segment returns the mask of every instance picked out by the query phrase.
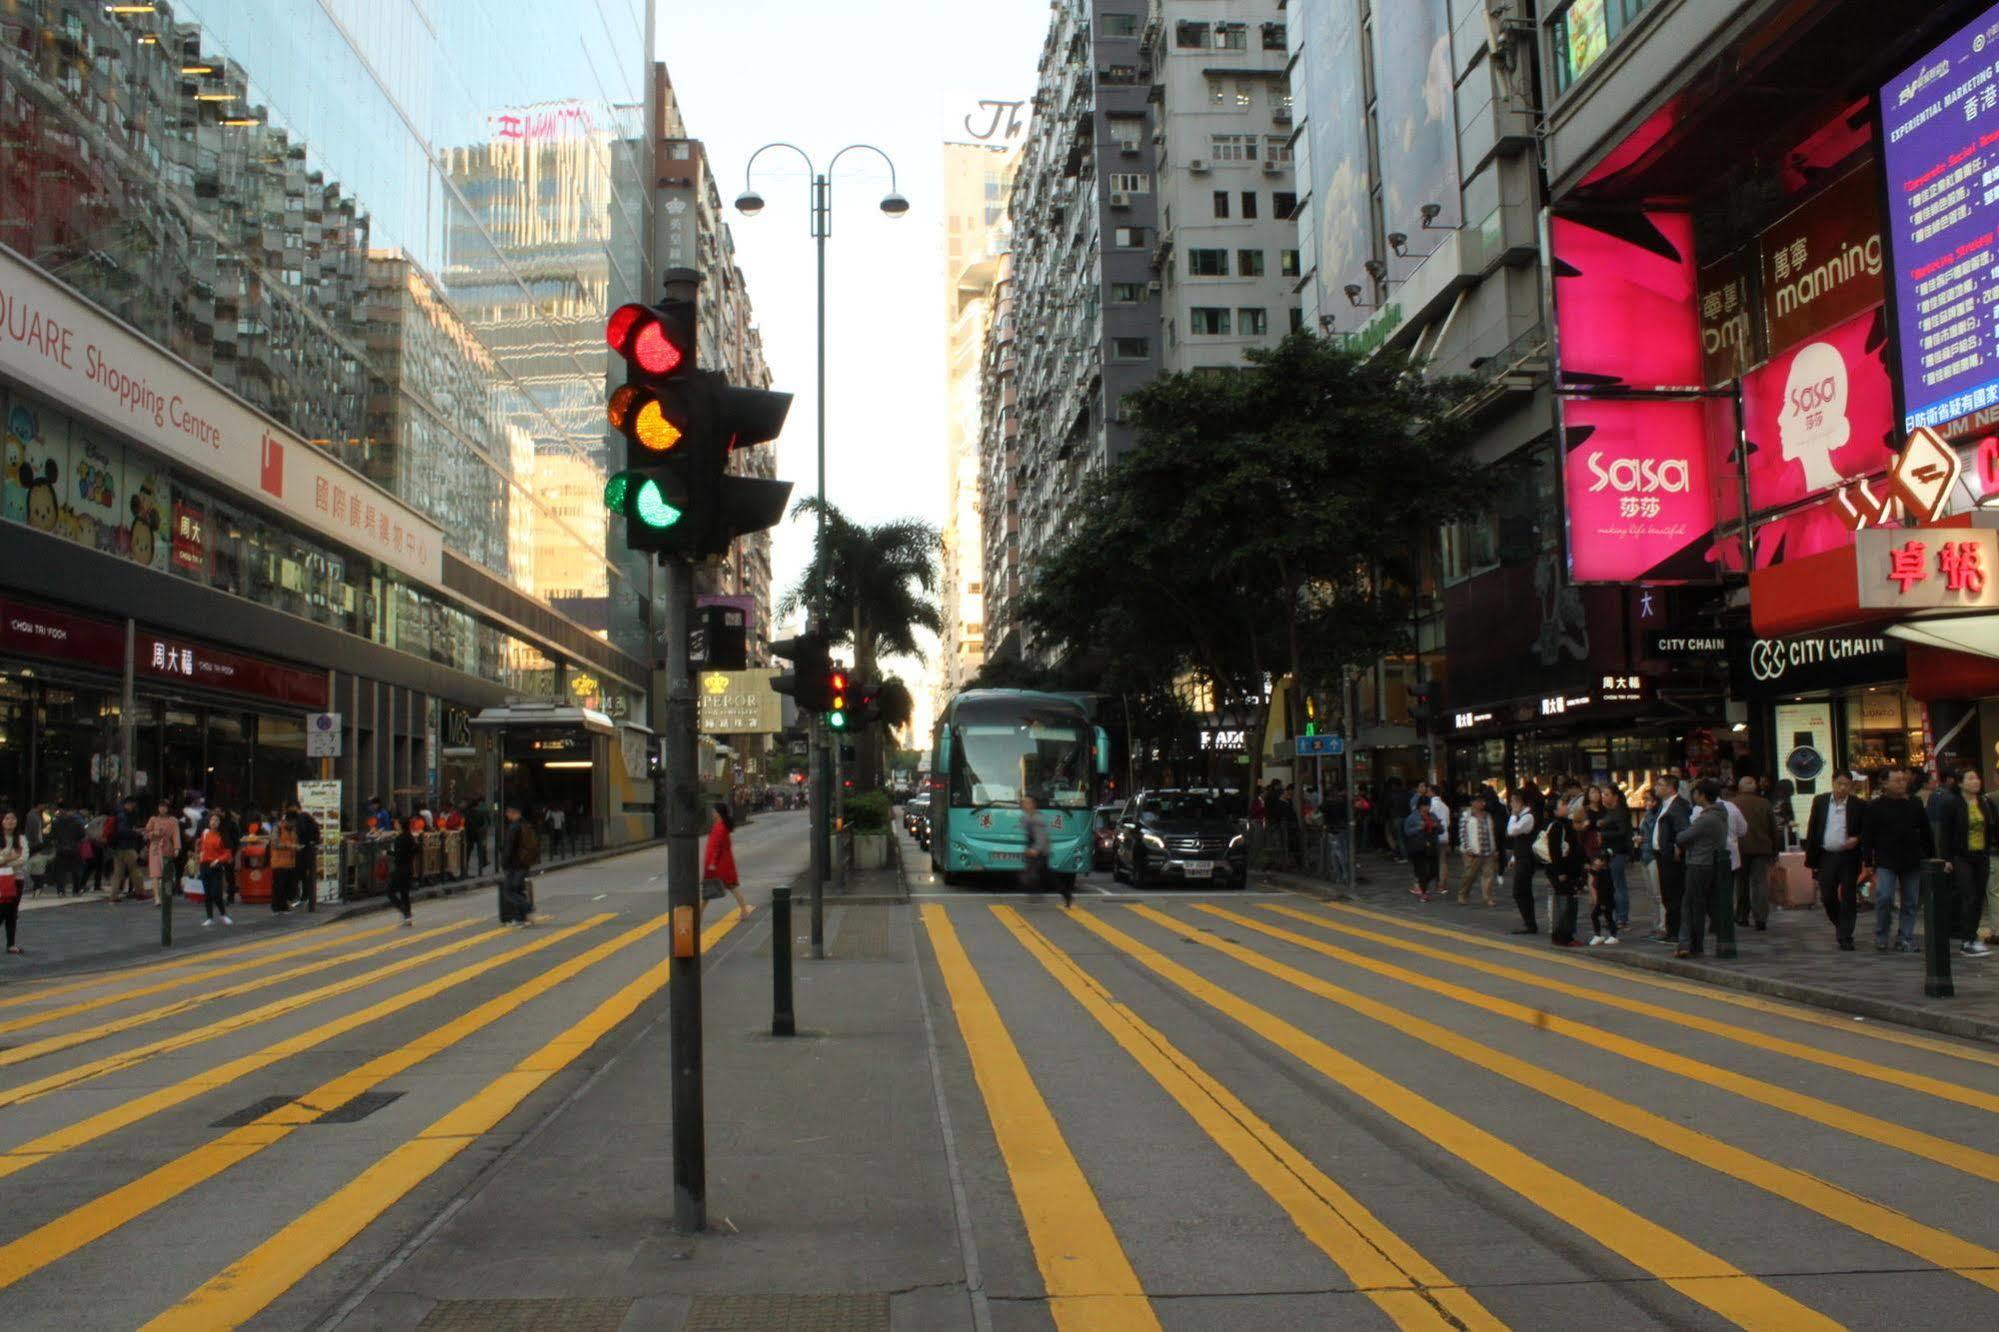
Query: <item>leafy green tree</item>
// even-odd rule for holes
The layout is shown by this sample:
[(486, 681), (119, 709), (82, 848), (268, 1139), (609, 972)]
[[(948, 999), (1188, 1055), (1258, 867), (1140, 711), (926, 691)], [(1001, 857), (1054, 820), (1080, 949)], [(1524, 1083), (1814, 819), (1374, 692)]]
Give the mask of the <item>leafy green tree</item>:
[[(899, 520), (872, 526), (853, 522), (836, 508), (810, 496), (794, 506), (793, 517), (824, 513), (825, 531), (801, 580), (781, 598), (781, 617), (811, 603), (813, 590), (823, 577), (830, 634), (853, 648), (855, 680), (875, 678), (882, 657), (895, 656), (923, 657), (918, 630), (941, 635), (944, 624), (934, 596), (941, 539), (935, 526), (916, 520)], [(871, 786), (880, 783), (880, 736), (876, 731), (856, 735), (857, 777)], [(909, 724), (906, 712), (900, 726)]]
[(1413, 600), (1440, 525), (1483, 508), (1495, 478), (1471, 458), (1472, 423), (1459, 409), (1471, 390), (1466, 381), (1427, 377), (1401, 354), (1359, 354), (1337, 341), (1297, 333), (1272, 349), (1253, 351), (1241, 372), (1165, 375), (1125, 398), (1137, 429), (1135, 449), (1089, 482), (1077, 528), (1031, 578), (1022, 614), (1038, 643), (1064, 662), (1090, 662), (1110, 682), (1151, 698), (1170, 693), (1186, 677), (1200, 681), (1220, 709), (1249, 708), (1270, 678), (1289, 673), (1299, 697), (1319, 682), (1410, 646)]

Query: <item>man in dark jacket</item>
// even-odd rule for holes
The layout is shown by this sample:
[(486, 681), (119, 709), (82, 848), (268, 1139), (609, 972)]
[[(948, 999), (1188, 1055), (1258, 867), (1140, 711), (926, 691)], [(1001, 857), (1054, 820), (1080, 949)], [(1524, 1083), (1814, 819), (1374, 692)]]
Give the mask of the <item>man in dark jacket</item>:
[(522, 811), (517, 803), (509, 802), (505, 809), (505, 820), (501, 852), (500, 919), (502, 924), (517, 923), (524, 926), (532, 924), (532, 905), (527, 885), (529, 872), (539, 859), (538, 840), (531, 825), (522, 818)]
[(298, 846), (297, 855), (297, 876), (304, 902), (308, 911), (316, 910), (319, 880), (317, 860), (322, 834), (318, 822), (295, 801), (286, 802), (285, 813), (293, 819)]
[[(1700, 812), (1674, 840), (1683, 858), (1685, 895), (1676, 957), (1701, 955), (1711, 896), (1718, 876), (1731, 873), (1729, 846), (1729, 821), (1721, 802), (1719, 785), (1710, 779), (1695, 783), (1694, 802)], [(1716, 918), (1716, 957), (1723, 958), (1735, 956), (1732, 913), (1724, 913)]]
[(137, 899), (148, 895), (141, 860), (144, 847), (143, 822), (135, 798), (126, 797), (114, 816), (110, 847), (112, 859), (111, 883), (108, 893), (112, 899)]
[(1769, 800), (1759, 793), (1757, 778), (1746, 775), (1740, 778), (1733, 802), (1748, 827), (1739, 840), (1741, 866), (1736, 875), (1734, 911), (1734, 924), (1747, 926), (1753, 917), (1756, 930), (1766, 930), (1769, 912), (1768, 880), (1775, 857), (1782, 844), (1783, 835)]
[(1653, 847), (1657, 861), (1661, 895), (1664, 905), (1665, 923), (1660, 938), (1669, 943), (1678, 942), (1682, 932), (1682, 910), (1685, 897), (1684, 865), (1679, 849), (1679, 836), (1691, 826), (1694, 811), (1685, 797), (1680, 794), (1680, 778), (1668, 775), (1658, 779), (1655, 788), (1661, 806), (1653, 831)]
[(1839, 949), (1852, 952), (1858, 901), (1857, 879), (1861, 865), (1860, 848), (1865, 805), (1854, 796), (1852, 776), (1842, 770), (1832, 778), (1832, 791), (1815, 796), (1808, 819), (1804, 849), (1807, 867), (1816, 873), (1821, 902), (1835, 929)]
[(1899, 936), (1893, 947), (1899, 952), (1914, 952), (1921, 861), (1936, 857), (1936, 842), (1932, 825), (1922, 806), (1909, 796), (1910, 774), (1903, 768), (1889, 772), (1883, 794), (1867, 804), (1860, 851), (1863, 861), (1874, 868), (1875, 944), (1878, 952), (1889, 950), (1889, 933), (1898, 897), (1901, 909)]

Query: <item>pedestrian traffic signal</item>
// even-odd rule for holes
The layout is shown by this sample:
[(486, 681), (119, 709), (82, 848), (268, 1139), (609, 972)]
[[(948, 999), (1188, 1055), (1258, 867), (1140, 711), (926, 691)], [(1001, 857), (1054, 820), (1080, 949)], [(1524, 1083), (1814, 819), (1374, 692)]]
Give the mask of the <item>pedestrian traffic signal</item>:
[(847, 710), (848, 676), (841, 670), (834, 667), (827, 676), (825, 713), (828, 725), (837, 732), (847, 729), (849, 718)]
[(829, 656), (829, 644), (825, 635), (809, 633), (772, 643), (770, 650), (773, 656), (793, 663), (793, 671), (773, 678), (771, 687), (776, 693), (793, 697), (800, 709), (823, 713), (827, 707), (826, 685), (832, 672)]

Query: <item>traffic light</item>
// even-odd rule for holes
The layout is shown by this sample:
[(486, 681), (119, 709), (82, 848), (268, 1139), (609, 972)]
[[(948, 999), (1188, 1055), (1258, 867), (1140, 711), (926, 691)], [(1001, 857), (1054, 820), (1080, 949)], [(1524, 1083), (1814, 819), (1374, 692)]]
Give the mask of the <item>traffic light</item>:
[(877, 680), (865, 680), (855, 686), (853, 704), (850, 710), (850, 728), (855, 729), (864, 728), (880, 720), (879, 698), (881, 683)]
[(825, 715), (828, 725), (836, 731), (845, 731), (849, 726), (848, 699), (848, 677), (842, 668), (833, 666), (825, 676)]
[(728, 474), (731, 452), (775, 440), (789, 411), (791, 394), (730, 385), (722, 374), (697, 368), (697, 307), (693, 300), (666, 299), (654, 306), (622, 305), (606, 323), (606, 342), (628, 363), (625, 383), (613, 391), (607, 404), (607, 422), (626, 442), (624, 469), (609, 479), (605, 492), (606, 508), (625, 519), (629, 549), (696, 559), (724, 554), (737, 536), (771, 527), (782, 518), (791, 483)]
[(626, 545), (636, 551), (693, 554), (700, 492), (696, 439), (706, 386), (696, 366), (696, 313), (693, 301), (666, 300), (651, 308), (629, 303), (612, 312), (606, 324), (606, 341), (627, 363), (626, 382), (613, 391), (605, 409), (609, 425), (625, 439), (625, 467), (608, 479), (604, 496), (607, 509), (626, 520)]
[(793, 697), (800, 709), (824, 713), (827, 709), (826, 686), (831, 670), (828, 641), (824, 635), (805, 634), (797, 637), (772, 643), (770, 649), (772, 656), (791, 662), (794, 671), (773, 678), (771, 687), (776, 693)]

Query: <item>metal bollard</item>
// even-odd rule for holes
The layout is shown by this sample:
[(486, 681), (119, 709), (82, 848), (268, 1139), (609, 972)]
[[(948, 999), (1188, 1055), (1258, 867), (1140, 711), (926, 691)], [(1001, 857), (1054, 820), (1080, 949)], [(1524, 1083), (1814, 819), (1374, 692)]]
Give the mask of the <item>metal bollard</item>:
[(1921, 888), (1924, 931), (1924, 992), (1927, 997), (1954, 997), (1954, 987), (1951, 976), (1950, 949), (1955, 907), (1954, 885), (1942, 860), (1925, 860), (1922, 865)]
[(791, 890), (787, 887), (774, 888), (771, 902), (773, 979), (773, 1014), (771, 1030), (774, 1036), (791, 1036), (796, 1033), (793, 1006), (792, 959)]

